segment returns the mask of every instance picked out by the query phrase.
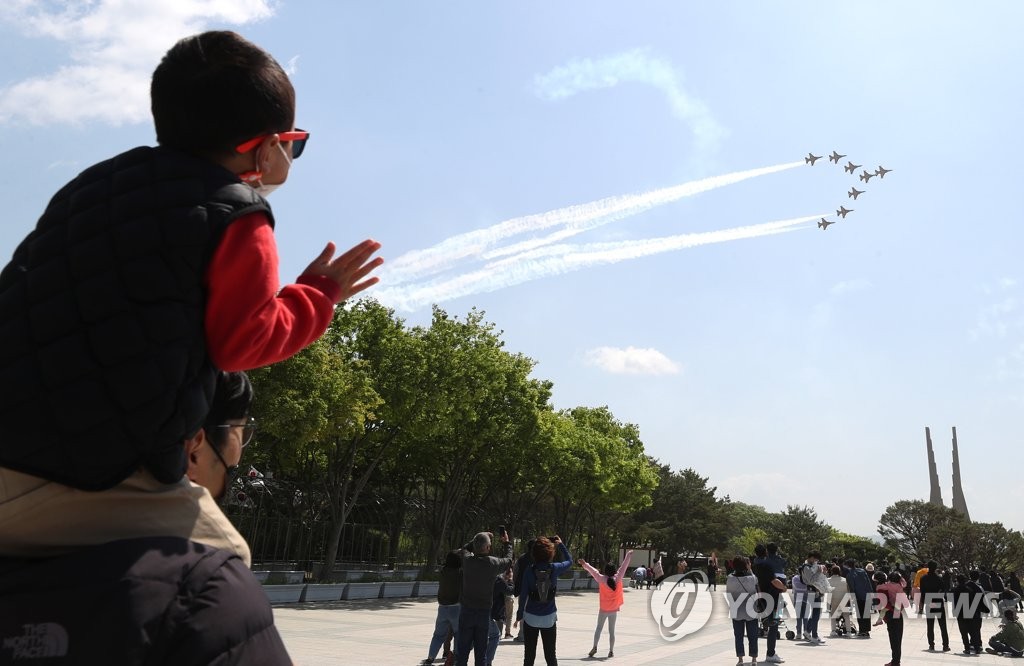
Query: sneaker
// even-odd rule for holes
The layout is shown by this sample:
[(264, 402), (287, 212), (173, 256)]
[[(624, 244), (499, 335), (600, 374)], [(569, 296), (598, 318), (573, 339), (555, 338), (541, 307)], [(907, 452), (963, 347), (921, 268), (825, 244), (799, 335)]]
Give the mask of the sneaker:
[(784, 663), (785, 660), (777, 654), (768, 656), (765, 660), (768, 663)]
[(994, 655), (999, 655), (1000, 653), (994, 649), (990, 647), (986, 647), (985, 650), (988, 653)]
[(942, 651), (944, 652), (948, 652), (951, 650), (950, 646), (947, 645), (942, 647)]
[(803, 639), (802, 633), (801, 632), (797, 632), (795, 635), (795, 640), (799, 640), (798, 641)]
[(757, 661), (756, 657), (752, 657), (750, 662), (749, 662), (751, 666), (756, 666), (757, 662)]
[(745, 662), (743, 657), (741, 656), (742, 657), (738, 657), (738, 660), (736, 666), (744, 666)]
[(971, 648), (969, 647), (963, 651), (963, 654), (967, 655), (971, 655), (973, 652)]
[(820, 645), (824, 645), (826, 643), (825, 639), (815, 636), (810, 639), (812, 643)]

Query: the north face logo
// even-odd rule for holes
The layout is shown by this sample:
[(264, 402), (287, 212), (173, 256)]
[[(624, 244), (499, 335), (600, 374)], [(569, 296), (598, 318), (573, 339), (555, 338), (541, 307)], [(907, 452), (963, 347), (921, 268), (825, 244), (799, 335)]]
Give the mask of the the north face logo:
[(68, 649), (68, 634), (64, 626), (54, 623), (22, 624), (23, 635), (3, 637), (2, 650), (12, 650), (11, 660), (28, 659), (36, 659), (66, 656)]

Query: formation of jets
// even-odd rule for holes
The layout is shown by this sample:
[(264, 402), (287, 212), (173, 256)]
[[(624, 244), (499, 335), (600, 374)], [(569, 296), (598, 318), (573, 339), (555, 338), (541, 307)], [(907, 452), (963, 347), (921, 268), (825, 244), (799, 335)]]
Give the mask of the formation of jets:
[[(874, 177), (884, 178), (885, 174), (890, 173), (893, 169), (887, 169), (880, 165), (875, 171), (870, 172), (865, 168), (858, 177), (861, 181), (868, 183)], [(856, 164), (849, 160), (842, 170), (851, 175), (856, 175), (856, 170), (861, 169), (863, 165)], [(841, 159), (848, 157), (833, 150), (828, 157), (828, 161), (838, 166)], [(867, 190), (858, 190), (853, 186), (847, 194), (848, 198), (856, 200), (860, 194), (864, 194)], [(816, 156), (811, 152), (804, 159), (805, 163), (812, 166), (823, 156)], [(836, 211), (836, 215), (845, 219), (848, 214), (855, 211), (851, 209), (847, 209), (841, 205)], [(823, 217), (817, 226), (823, 230), (827, 230), (828, 226), (835, 224), (834, 220), (830, 221)]]

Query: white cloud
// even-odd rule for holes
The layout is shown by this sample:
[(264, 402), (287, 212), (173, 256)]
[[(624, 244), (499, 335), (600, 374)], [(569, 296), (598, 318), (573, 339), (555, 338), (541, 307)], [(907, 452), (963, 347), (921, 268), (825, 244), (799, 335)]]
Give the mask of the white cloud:
[(1018, 284), (1016, 279), (1008, 277), (998, 279), (996, 288), (986, 285), (982, 285), (982, 293), (996, 299), (980, 308), (975, 324), (969, 331), (970, 338), (975, 341), (987, 338), (1003, 339), (1014, 333), (1020, 334), (1024, 329), (1024, 316), (1020, 311), (1020, 302), (1015, 294)]
[(630, 346), (624, 349), (611, 347), (601, 347), (593, 349), (587, 351), (585, 357), (587, 365), (595, 366), (613, 374), (654, 375), (676, 374), (680, 373), (680, 366), (656, 349), (651, 348), (641, 349)]
[(9, 0), (0, 12), (0, 21), (22, 30), (26, 36), (56, 40), (66, 45), (70, 62), (54, 71), (26, 78), (0, 90), (0, 124), (18, 120), (38, 125), (100, 122), (115, 125), (142, 122), (149, 118), (149, 83), (152, 71), (165, 51), (179, 39), (203, 30), (211, 24), (239, 25), (267, 18), (274, 14), (270, 0), (175, 0), (171, 2), (154, 2), (150, 0), (108, 0), (47, 3)]
[(865, 290), (872, 286), (871, 282), (865, 279), (859, 278), (852, 280), (842, 281), (832, 286), (829, 292), (834, 295), (840, 295)]
[(714, 118), (704, 102), (689, 94), (683, 87), (680, 76), (669, 62), (653, 57), (644, 49), (637, 49), (594, 60), (589, 58), (575, 59), (544, 74), (536, 76), (534, 80), (534, 93), (541, 98), (548, 100), (562, 100), (584, 91), (614, 87), (622, 83), (634, 82), (648, 84), (658, 89), (665, 95), (674, 115), (690, 125), (701, 148), (714, 149), (727, 132)]

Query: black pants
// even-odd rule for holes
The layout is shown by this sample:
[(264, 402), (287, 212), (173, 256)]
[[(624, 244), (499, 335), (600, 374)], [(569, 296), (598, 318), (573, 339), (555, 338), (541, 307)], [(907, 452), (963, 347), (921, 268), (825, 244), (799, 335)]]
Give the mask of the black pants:
[(871, 630), (870, 609), (868, 597), (854, 596), (855, 606), (855, 613), (857, 620), (858, 628), (857, 630), (860, 635), (869, 635)]
[(557, 666), (556, 649), (556, 624), (549, 628), (537, 628), (524, 622), (524, 666), (533, 666), (536, 658), (538, 633), (542, 641), (545, 661), (547, 666)]
[(980, 652), (982, 648), (981, 633), (982, 619), (980, 616), (975, 618), (958, 618), (957, 621), (959, 630), (964, 644), (965, 650), (970, 649), (974, 649)]
[(769, 657), (776, 655), (776, 645), (780, 636), (779, 627), (778, 615), (780, 611), (780, 595), (778, 590), (770, 588), (767, 593), (767, 606), (771, 606), (765, 612), (769, 612), (768, 627), (766, 635), (766, 655)]
[(949, 639), (946, 618), (945, 606), (943, 606), (939, 611), (937, 607), (935, 612), (928, 611), (926, 619), (927, 625), (927, 639), (929, 647), (934, 647), (935, 643), (934, 636), (934, 627), (936, 620), (939, 625), (943, 648), (949, 647)]
[(902, 641), (904, 630), (904, 619), (902, 615), (899, 618), (889, 617), (887, 624), (887, 628), (892, 658), (891, 662), (891, 666), (899, 666), (901, 661)]

